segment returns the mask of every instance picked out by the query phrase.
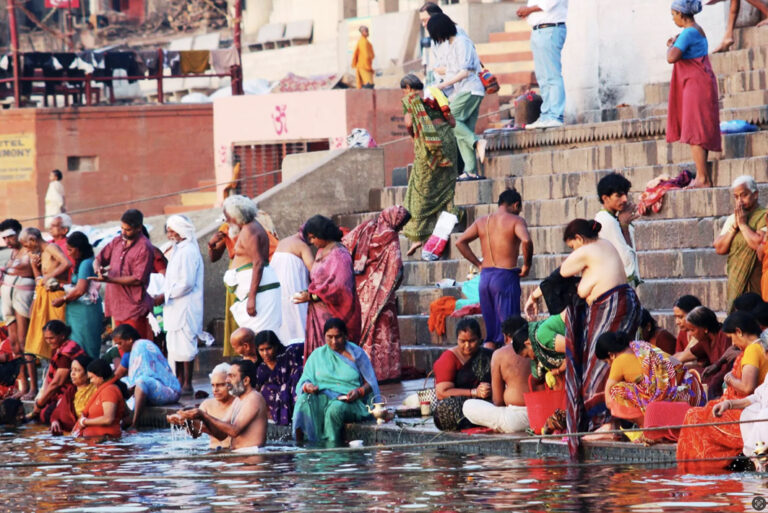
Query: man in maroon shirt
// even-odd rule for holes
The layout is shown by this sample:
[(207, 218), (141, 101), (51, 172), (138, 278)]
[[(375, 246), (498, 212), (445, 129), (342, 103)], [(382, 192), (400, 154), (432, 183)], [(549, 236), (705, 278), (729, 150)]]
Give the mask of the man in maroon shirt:
[(90, 279), (106, 283), (105, 298), (105, 314), (111, 317), (115, 325), (128, 324), (134, 327), (143, 338), (152, 340), (152, 331), (146, 316), (153, 308), (153, 299), (147, 292), (154, 256), (153, 246), (147, 237), (142, 234), (143, 215), (139, 210), (129, 209), (121, 216), (121, 235), (110, 242), (94, 259), (94, 269), (97, 276)]

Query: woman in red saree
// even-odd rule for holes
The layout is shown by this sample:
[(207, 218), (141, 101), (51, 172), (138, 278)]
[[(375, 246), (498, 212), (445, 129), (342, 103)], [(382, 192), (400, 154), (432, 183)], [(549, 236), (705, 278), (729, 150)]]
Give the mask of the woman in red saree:
[(309, 219), (303, 227), (304, 238), (318, 250), (310, 274), (310, 283), (307, 291), (302, 292), (293, 299), (295, 303), (309, 302), (308, 308), (304, 354), (304, 362), (315, 348), (325, 345), (323, 329), (326, 321), (333, 317), (341, 319), (347, 327), (349, 340), (356, 343), (360, 340), (361, 322), (361, 310), (356, 291), (351, 255), (341, 242), (342, 232), (331, 220), (323, 216), (317, 215)]
[(343, 238), (343, 243), (351, 253), (358, 297), (361, 309), (361, 335), (358, 344), (368, 354), (379, 382), (400, 378), (400, 340), (395, 293), (403, 279), (403, 266), (398, 232), (407, 223), (411, 216), (403, 206), (393, 206), (384, 210), (375, 218), (361, 224)]
[(695, 22), (694, 17), (701, 9), (701, 3), (681, 0), (674, 0), (672, 6), (673, 22), (683, 29), (680, 34), (669, 39), (667, 43), (667, 60), (674, 65), (671, 79), (669, 96), (666, 138), (667, 142), (679, 141), (690, 145), (696, 169), (695, 181), (688, 187), (711, 187), (712, 183), (707, 167), (707, 151), (722, 152), (721, 135), (719, 125), (719, 99), (717, 81), (708, 57), (708, 44), (703, 29)]
[[(742, 410), (729, 408), (733, 400), (748, 397), (764, 379), (768, 369), (768, 360), (759, 339), (760, 329), (757, 323), (750, 314), (743, 312), (735, 312), (728, 317), (723, 324), (723, 331), (730, 335), (733, 344), (742, 350), (735, 360), (732, 371), (725, 376), (726, 389), (722, 398), (710, 401), (703, 407), (690, 409), (686, 414), (684, 424), (688, 425), (726, 421), (738, 421)], [(704, 466), (724, 467), (729, 463), (728, 459), (737, 457), (743, 446), (739, 423), (723, 425), (681, 429), (677, 450), (677, 460), (690, 460), (702, 458), (723, 458), (722, 460), (694, 463), (683, 461), (679, 464), (687, 468), (694, 468)]]

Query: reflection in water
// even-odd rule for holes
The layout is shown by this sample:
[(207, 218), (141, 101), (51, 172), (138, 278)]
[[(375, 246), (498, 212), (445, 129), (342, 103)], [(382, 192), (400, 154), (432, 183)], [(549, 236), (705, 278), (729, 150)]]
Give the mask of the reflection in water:
[[(315, 513), (337, 511), (384, 512), (490, 512), (497, 511), (564, 512), (604, 511), (626, 512), (753, 511), (751, 500), (766, 491), (759, 475), (717, 473), (706, 475), (681, 474), (677, 469), (624, 465), (571, 466), (562, 461), (513, 458), (493, 455), (460, 455), (436, 451), (383, 451), (336, 453), (261, 454), (227, 459), (200, 459), (209, 452), (206, 440), (172, 440), (169, 431), (146, 432), (127, 436), (119, 442), (95, 443), (52, 436), (38, 427), (24, 427), (17, 433), (0, 433), (0, 464), (29, 462), (29, 466), (2, 471), (2, 511), (131, 513), (161, 511), (256, 511), (271, 512), (294, 511)], [(160, 461), (141, 461), (142, 457), (179, 457)], [(89, 461), (85, 466), (70, 464), (79, 461)]]

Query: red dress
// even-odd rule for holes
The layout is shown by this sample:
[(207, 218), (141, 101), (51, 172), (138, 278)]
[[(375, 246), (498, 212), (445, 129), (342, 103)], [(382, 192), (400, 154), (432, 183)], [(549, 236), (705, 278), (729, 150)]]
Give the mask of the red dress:
[(667, 120), (666, 142), (679, 142), (700, 146), (706, 150), (716, 152), (722, 152), (719, 112), (719, 99), (717, 82), (708, 56), (680, 60), (674, 63), (670, 87)]

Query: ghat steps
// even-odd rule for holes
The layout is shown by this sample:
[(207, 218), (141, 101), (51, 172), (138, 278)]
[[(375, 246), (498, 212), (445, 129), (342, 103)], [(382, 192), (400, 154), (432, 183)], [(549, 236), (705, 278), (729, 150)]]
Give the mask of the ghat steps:
[[(447, 338), (429, 333), (427, 325), (430, 302), (445, 295), (460, 297), (460, 287), (437, 288), (434, 284), (445, 277), (464, 282), (470, 267), (453, 245), (461, 231), (474, 220), (493, 211), (497, 197), (507, 186), (515, 186), (523, 196), (523, 215), (528, 222), (535, 253), (530, 275), (522, 281), (522, 299), (563, 260), (568, 251), (562, 240), (562, 226), (575, 217), (591, 218), (601, 208), (595, 186), (601, 177), (616, 170), (632, 181), (631, 195), (635, 201), (647, 182), (663, 173), (675, 176), (683, 169), (693, 169), (689, 146), (665, 142), (668, 83), (646, 85), (646, 105), (584, 113), (585, 123), (538, 131), (493, 130), (488, 133), (489, 149), (485, 170), (486, 181), (457, 183), (455, 203), (463, 207), (467, 217), (454, 234), (441, 260), (427, 263), (412, 257), (404, 257), (404, 281), (397, 293), (403, 364), (428, 370), (437, 356), (454, 342), (455, 319), (447, 319)], [(712, 156), (713, 189), (668, 192), (661, 213), (645, 216), (636, 222), (636, 235), (640, 273), (645, 281), (637, 290), (641, 301), (665, 327), (672, 328), (671, 303), (682, 294), (692, 293), (716, 311), (724, 311), (726, 294), (725, 257), (715, 254), (711, 244), (732, 208), (729, 186), (734, 177), (747, 173), (764, 183), (768, 174), (768, 132), (724, 135), (723, 152)], [(710, 56), (720, 85), (722, 119), (744, 119), (759, 125), (768, 124), (768, 78), (765, 70), (768, 63), (768, 31), (752, 28), (739, 31), (736, 50)], [(405, 185), (370, 190), (370, 211), (335, 216), (338, 223), (351, 228), (391, 205), (404, 203)], [(768, 184), (760, 186), (761, 198), (768, 198)], [(401, 236), (403, 255), (409, 243)], [(472, 248), (480, 252), (476, 241)]]

